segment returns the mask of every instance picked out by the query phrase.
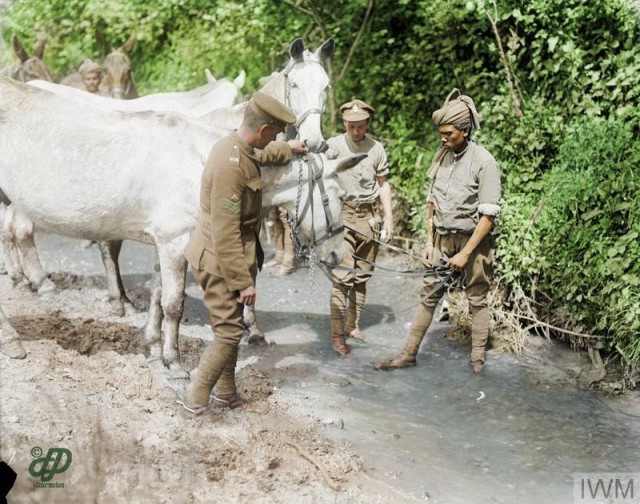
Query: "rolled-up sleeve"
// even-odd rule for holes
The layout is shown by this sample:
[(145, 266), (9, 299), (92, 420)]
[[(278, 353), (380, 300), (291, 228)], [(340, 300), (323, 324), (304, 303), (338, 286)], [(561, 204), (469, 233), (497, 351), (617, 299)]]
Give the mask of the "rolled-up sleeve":
[(500, 212), (501, 184), (500, 171), (495, 159), (491, 158), (483, 162), (478, 174), (478, 180), (479, 184), (478, 191), (478, 213), (482, 215), (496, 216)]

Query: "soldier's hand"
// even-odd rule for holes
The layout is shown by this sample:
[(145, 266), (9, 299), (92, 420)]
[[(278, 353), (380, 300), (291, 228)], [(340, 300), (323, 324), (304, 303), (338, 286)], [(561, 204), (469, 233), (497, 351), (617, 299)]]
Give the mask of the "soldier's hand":
[(464, 268), (468, 261), (469, 255), (462, 251), (455, 255), (448, 261), (448, 265), (452, 267), (455, 271), (460, 271)]
[(255, 286), (250, 286), (240, 291), (239, 290), (239, 295), (236, 302), (247, 305), (252, 305), (256, 302), (257, 292)]
[(392, 240), (394, 233), (393, 221), (390, 219), (385, 219), (383, 227), (384, 234), (381, 238), (385, 243), (389, 243)]
[(287, 141), (288, 144), (294, 153), (304, 153), (308, 152), (308, 148), (307, 147), (303, 142), (297, 139), (294, 139)]

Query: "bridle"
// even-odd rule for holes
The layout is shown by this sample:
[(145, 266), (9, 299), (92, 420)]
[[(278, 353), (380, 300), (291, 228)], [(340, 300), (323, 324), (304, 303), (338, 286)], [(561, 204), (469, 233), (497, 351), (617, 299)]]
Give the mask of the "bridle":
[[(306, 61), (295, 61), (283, 71), (284, 83), (284, 104), (291, 109), (291, 92), (292, 86), (289, 77), (290, 73), (296, 64), (309, 63), (314, 63), (323, 66), (319, 61), (310, 60)], [(305, 111), (299, 116), (294, 124), (290, 126), (288, 133), (288, 138), (297, 138), (299, 135), (299, 127), (310, 115), (315, 114), (322, 116), (322, 107), (318, 108), (313, 107)]]
[[(29, 71), (24, 67), (28, 60), (23, 63), (22, 61), (16, 69), (12, 71), (11, 77), (15, 80), (26, 83), (32, 80), (41, 79), (44, 77), (39, 74)], [(51, 76), (48, 76), (42, 80), (47, 80), (52, 81)]]
[[(312, 262), (315, 260), (315, 247), (323, 243), (330, 238), (341, 232), (343, 228), (341, 224), (336, 226), (330, 206), (329, 198), (324, 183), (324, 160), (320, 155), (313, 153), (307, 153), (297, 157), (298, 165), (298, 178), (295, 215), (288, 214), (288, 221), (292, 235), (296, 257)], [(317, 187), (321, 199), (325, 220), (325, 235), (318, 239), (316, 235), (314, 223), (314, 194)], [(303, 243), (300, 237), (300, 230), (302, 223), (309, 212), (312, 221), (310, 243)], [(304, 182), (303, 177), (303, 164), (308, 166), (308, 188), (306, 200), (301, 208), (301, 202)]]

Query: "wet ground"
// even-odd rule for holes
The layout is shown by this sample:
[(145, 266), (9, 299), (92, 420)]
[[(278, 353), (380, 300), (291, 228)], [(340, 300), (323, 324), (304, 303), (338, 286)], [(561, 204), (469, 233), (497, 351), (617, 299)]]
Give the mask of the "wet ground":
[[(329, 344), (328, 296), (329, 282), (318, 270), (312, 287), (308, 270), (301, 268), (288, 277), (277, 277), (269, 268), (259, 276), (257, 308), (260, 326), (274, 346), (265, 347), (242, 346), (240, 360), (253, 363), (276, 384), (283, 396), (299, 413), (315, 419), (328, 437), (348, 442), (364, 458), (366, 467), (378, 478), (410, 492), (419, 501), (443, 503), (567, 503), (588, 501), (574, 499), (572, 493), (574, 473), (638, 474), (640, 465), (640, 410), (636, 396), (608, 397), (599, 392), (581, 390), (576, 384), (574, 370), (588, 366), (588, 359), (560, 345), (544, 343), (537, 354), (522, 358), (490, 352), (483, 377), (474, 377), (467, 367), (467, 344), (447, 339), (447, 324), (435, 324), (421, 350), (418, 367), (390, 372), (375, 371), (372, 364), (395, 354), (402, 346), (420, 281), (395, 276), (371, 279), (367, 307), (361, 326), (369, 342), (352, 344), (353, 351), (349, 359), (338, 358)], [(100, 276), (101, 270), (97, 249), (83, 250), (77, 241), (42, 234), (36, 239), (47, 271), (69, 271), (79, 275)], [(125, 242), (121, 263), (126, 286), (134, 290), (148, 283), (153, 264), (151, 247)], [(183, 334), (201, 334), (206, 321), (198, 288), (189, 277)]]

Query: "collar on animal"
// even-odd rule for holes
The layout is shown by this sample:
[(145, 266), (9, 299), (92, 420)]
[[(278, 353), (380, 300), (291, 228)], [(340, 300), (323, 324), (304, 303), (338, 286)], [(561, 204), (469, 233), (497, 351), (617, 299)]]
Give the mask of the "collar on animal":
[[(324, 163), (322, 157), (313, 153), (308, 153), (303, 156), (298, 157), (299, 174), (295, 212), (295, 219), (288, 215), (289, 224), (292, 234), (296, 256), (300, 258), (309, 259), (313, 254), (315, 247), (343, 230), (342, 226), (335, 226), (323, 178), (324, 172)], [(325, 217), (326, 235), (320, 239), (316, 239), (314, 223), (314, 209), (313, 200), (315, 187), (317, 187), (320, 195)], [(299, 237), (301, 223), (310, 210), (312, 226), (311, 231), (311, 244), (303, 245)], [(305, 159), (308, 170), (308, 194), (304, 206), (300, 209), (303, 181), (303, 158)]]

